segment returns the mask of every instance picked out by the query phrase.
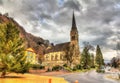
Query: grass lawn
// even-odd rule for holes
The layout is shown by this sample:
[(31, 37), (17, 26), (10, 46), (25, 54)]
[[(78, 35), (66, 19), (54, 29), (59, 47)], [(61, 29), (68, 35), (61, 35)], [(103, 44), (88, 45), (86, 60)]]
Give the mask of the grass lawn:
[(63, 79), (65, 78), (60, 78), (48, 76), (42, 76), (30, 74), (15, 74), (14, 73), (7, 75), (6, 78), (0, 78), (0, 83), (49, 83), (49, 79), (51, 79), (51, 83), (69, 83), (65, 80)]

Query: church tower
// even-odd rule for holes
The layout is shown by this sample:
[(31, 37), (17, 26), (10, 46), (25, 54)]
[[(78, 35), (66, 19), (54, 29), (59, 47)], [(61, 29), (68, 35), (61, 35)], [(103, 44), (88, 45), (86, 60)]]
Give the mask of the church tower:
[(72, 22), (72, 26), (70, 34), (70, 37), (71, 43), (75, 45), (76, 43), (77, 45), (79, 41), (78, 38), (79, 37), (78, 32), (76, 25), (75, 16), (74, 15), (74, 11), (73, 13)]
[(76, 26), (76, 22), (74, 14), (74, 13), (73, 11), (72, 23), (72, 27), (70, 33), (70, 47), (72, 47), (73, 53), (73, 57), (72, 55), (73, 61), (73, 63), (71, 64), (76, 65), (80, 63), (80, 56), (79, 43), (79, 38), (78, 31)]

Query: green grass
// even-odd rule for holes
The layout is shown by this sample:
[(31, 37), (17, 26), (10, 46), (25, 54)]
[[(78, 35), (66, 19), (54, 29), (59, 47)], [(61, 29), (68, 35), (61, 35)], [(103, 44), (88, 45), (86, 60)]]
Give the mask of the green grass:
[(75, 71), (71, 71), (75, 73), (79, 72), (83, 73), (81, 72), (87, 72), (93, 70), (95, 70), (95, 68), (90, 68), (92, 69), (78, 69)]

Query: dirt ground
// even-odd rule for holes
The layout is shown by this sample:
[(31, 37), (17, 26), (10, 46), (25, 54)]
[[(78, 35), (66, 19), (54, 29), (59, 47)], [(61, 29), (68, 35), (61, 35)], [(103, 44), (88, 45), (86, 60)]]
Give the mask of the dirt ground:
[(30, 74), (34, 74), (44, 76), (54, 76), (66, 74), (69, 74), (71, 72), (64, 71), (60, 70), (62, 71), (56, 71), (46, 72), (46, 70), (30, 70), (30, 72), (29, 70)]
[[(30, 74), (20, 74), (12, 73), (6, 76), (8, 77), (5, 78), (0, 78), (0, 83), (69, 83), (65, 80), (63, 79), (65, 78), (61, 78), (49, 76), (45, 76)], [(48, 81), (52, 80), (51, 81), (51, 82)]]

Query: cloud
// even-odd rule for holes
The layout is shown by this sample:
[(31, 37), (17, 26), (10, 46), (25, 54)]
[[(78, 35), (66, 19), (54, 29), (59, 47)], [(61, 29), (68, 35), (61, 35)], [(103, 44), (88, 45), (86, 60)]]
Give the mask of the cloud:
[[(8, 12), (10, 17), (12, 17), (24, 27), (26, 31), (31, 33), (37, 36), (44, 37), (42, 38), (47, 39), (54, 43), (66, 42), (70, 40), (70, 38), (69, 36), (71, 27), (73, 8), (75, 12), (76, 21), (78, 30), (79, 30), (79, 40), (80, 46), (82, 46), (82, 42), (87, 41), (91, 43), (91, 44), (95, 46), (98, 44), (100, 45), (103, 50), (103, 52), (108, 52), (115, 51), (116, 40), (117, 41), (118, 41), (120, 37), (119, 35), (120, 33), (119, 26), (120, 28), (120, 19), (119, 21), (120, 15), (120, 0), (0, 0), (0, 12), (4, 13), (7, 12)], [(105, 53), (105, 56), (109, 55), (113, 56), (112, 53)]]
[(2, 0), (0, 0), (0, 5), (3, 4)]

